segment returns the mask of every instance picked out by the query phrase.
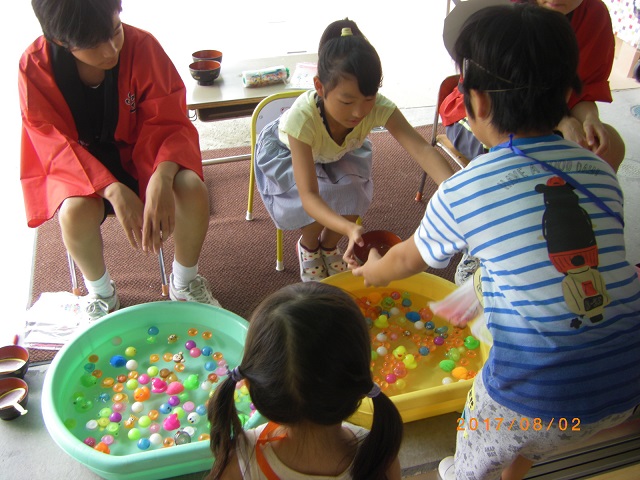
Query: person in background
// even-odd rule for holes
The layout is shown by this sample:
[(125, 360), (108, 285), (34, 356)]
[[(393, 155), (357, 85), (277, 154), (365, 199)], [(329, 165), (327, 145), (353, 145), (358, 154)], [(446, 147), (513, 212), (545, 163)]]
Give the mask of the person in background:
[[(362, 245), (363, 227), (356, 221), (366, 213), (373, 195), (371, 142), (366, 137), (374, 127), (384, 126), (437, 184), (449, 177), (454, 172), (447, 161), (410, 125), (397, 107), (378, 92), (382, 79), (382, 69), (378, 54), (353, 21), (346, 19), (331, 23), (324, 31), (319, 46), (318, 74), (314, 79), (315, 89), (303, 93), (281, 117), (265, 127), (259, 135), (255, 152), (256, 182), (266, 208), (278, 228), (285, 230), (301, 230), (297, 251), (302, 281), (316, 281), (348, 269), (344, 259), (353, 256), (353, 244)], [(348, 237), (348, 246), (343, 256), (336, 245), (343, 236)]]
[[(242, 360), (216, 389), (208, 404), (208, 418), (211, 424), (210, 443), (215, 460), (207, 480), (230, 479), (324, 479), (401, 480), (400, 464), (397, 457), (402, 438), (403, 424), (397, 408), (373, 381), (370, 368), (371, 346), (368, 328), (360, 308), (348, 294), (337, 287), (318, 282), (308, 282), (289, 285), (270, 295), (258, 306), (251, 316)], [(243, 431), (233, 397), (239, 382), (244, 382), (248, 388), (253, 405), (269, 422), (254, 429)], [(365, 397), (371, 398), (374, 407), (371, 431), (346, 422), (356, 411)]]
[(32, 6), (44, 32), (23, 53), (19, 67), (19, 89), (22, 120), (21, 175), (28, 226), (36, 227), (57, 214), (65, 247), (82, 272), (88, 293), (86, 313), (89, 320), (95, 320), (118, 308), (120, 304), (116, 288), (105, 265), (100, 227), (107, 214), (115, 214), (132, 246), (148, 252), (158, 253), (164, 240), (174, 236), (175, 254), (170, 282), (170, 299), (220, 305), (209, 290), (206, 280), (197, 273), (199, 258), (207, 230), (209, 216), (208, 193), (204, 183), (198, 133), (187, 117), (185, 87), (172, 63), (156, 39), (147, 32), (120, 22), (121, 0), (32, 0)]
[(354, 274), (363, 277), (366, 285), (381, 286), (422, 271), (427, 267), (444, 268), (456, 252), (467, 250), (481, 261), (470, 296), (480, 290), (486, 323), (493, 342), (489, 356), (473, 383), (458, 428), (455, 456), (442, 459), (438, 470), (443, 480), (522, 479), (533, 464), (629, 418), (640, 403), (640, 374), (636, 367), (640, 359), (640, 281), (625, 252), (622, 191), (613, 168), (592, 152), (554, 133), (554, 128), (567, 113), (566, 95), (581, 88), (577, 73), (579, 49), (569, 21), (562, 14), (532, 5), (509, 4), (482, 8), (468, 17), (455, 41), (454, 59), (462, 74), (460, 85), (473, 134), (491, 150), (475, 158), (472, 163), (442, 183), (428, 204), (424, 218), (412, 238), (392, 247), (382, 258), (372, 249), (364, 266), (350, 265)]
[[(612, 98), (608, 80), (611, 73), (614, 58), (615, 40), (607, 7), (601, 0), (567, 0), (563, 2), (544, 0), (512, 0), (516, 3), (532, 3), (561, 13), (568, 18), (575, 33), (580, 51), (578, 74), (582, 82), (582, 92), (572, 91), (568, 101), (569, 112), (558, 124), (555, 128), (566, 139), (571, 140), (592, 151), (605, 160), (616, 170), (624, 159), (625, 151), (624, 141), (614, 127), (601, 121), (596, 102), (611, 102)], [(485, 152), (485, 148), (469, 130), (461, 94), (456, 87), (441, 104), (440, 114), (446, 127), (447, 135), (457, 149), (471, 160), (476, 156)]]

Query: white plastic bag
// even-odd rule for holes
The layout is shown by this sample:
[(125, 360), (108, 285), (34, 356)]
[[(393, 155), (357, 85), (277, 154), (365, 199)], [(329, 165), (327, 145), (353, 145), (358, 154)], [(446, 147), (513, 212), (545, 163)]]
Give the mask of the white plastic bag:
[(434, 314), (447, 320), (456, 327), (463, 328), (468, 325), (473, 336), (483, 343), (490, 346), (493, 344), (491, 335), (486, 325), (486, 321), (483, 311), (483, 307), (480, 301), (481, 293), (479, 295), (479, 275), (473, 275), (463, 284), (442, 300), (429, 303), (429, 307)]

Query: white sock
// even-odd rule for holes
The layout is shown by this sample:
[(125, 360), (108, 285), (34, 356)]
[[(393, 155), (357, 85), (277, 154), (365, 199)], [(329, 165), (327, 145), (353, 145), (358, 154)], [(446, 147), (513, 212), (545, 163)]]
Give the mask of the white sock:
[(105, 271), (105, 274), (99, 279), (95, 281), (89, 281), (83, 276), (85, 285), (87, 289), (89, 295), (98, 296), (104, 298), (111, 297), (114, 293), (114, 289), (111, 283), (111, 278), (108, 271)]
[(198, 270), (198, 265), (191, 267), (186, 267), (182, 265), (174, 258), (172, 265), (173, 283), (174, 288), (178, 290), (182, 290), (188, 287), (189, 283), (196, 278)]

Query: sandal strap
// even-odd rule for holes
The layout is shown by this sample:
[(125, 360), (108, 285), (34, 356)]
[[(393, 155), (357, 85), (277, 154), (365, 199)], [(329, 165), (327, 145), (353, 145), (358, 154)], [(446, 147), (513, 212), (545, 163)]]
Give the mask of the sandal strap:
[(308, 260), (303, 260), (302, 263), (303, 269), (308, 270), (306, 269), (311, 269), (319, 267), (324, 266), (324, 263), (321, 257), (316, 257), (316, 258)]
[(324, 256), (323, 254), (325, 264), (331, 264), (340, 262), (340, 263), (344, 262), (342, 254), (332, 254), (334, 255), (330, 255)]

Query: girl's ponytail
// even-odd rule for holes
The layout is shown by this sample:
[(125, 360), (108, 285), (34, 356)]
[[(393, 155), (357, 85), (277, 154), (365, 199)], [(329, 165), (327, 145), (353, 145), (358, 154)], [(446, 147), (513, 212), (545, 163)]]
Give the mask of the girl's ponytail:
[(387, 478), (386, 473), (396, 458), (400, 449), (403, 433), (403, 424), (402, 419), (394, 403), (383, 393), (379, 393), (372, 397), (373, 407), (373, 420), (371, 430), (359, 447), (354, 460), (351, 471), (353, 480), (383, 480)]
[(242, 426), (239, 419), (234, 399), (234, 395), (237, 381), (231, 373), (216, 389), (213, 396), (209, 399), (207, 409), (207, 416), (211, 426), (210, 439), (210, 448), (215, 458), (213, 466), (206, 480), (214, 480), (218, 479), (227, 466), (229, 461), (230, 456), (236, 445), (239, 435), (242, 435)]

